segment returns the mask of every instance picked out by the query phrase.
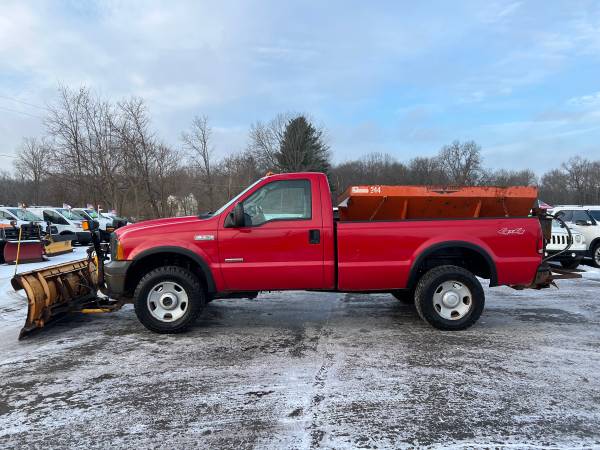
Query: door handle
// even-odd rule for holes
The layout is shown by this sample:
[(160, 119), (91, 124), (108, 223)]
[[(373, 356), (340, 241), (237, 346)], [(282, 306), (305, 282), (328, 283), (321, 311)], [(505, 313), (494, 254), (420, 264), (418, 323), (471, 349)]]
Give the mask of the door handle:
[(318, 229), (312, 229), (314, 230), (309, 230), (309, 244), (319, 244), (320, 242), (320, 230)]

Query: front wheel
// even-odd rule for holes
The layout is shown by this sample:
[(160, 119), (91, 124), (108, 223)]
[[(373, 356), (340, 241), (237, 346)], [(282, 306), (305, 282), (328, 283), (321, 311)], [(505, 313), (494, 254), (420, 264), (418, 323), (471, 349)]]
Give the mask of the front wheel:
[(600, 243), (597, 243), (594, 247), (592, 251), (592, 256), (593, 262), (596, 267), (600, 267)]
[(141, 323), (150, 330), (159, 333), (179, 333), (188, 329), (196, 319), (206, 303), (206, 297), (198, 279), (190, 270), (176, 266), (164, 266), (153, 270), (144, 276), (137, 285), (134, 295), (134, 305), (136, 314)]
[(443, 330), (463, 330), (473, 325), (479, 318), (483, 311), (485, 303), (485, 296), (482, 286), (474, 275), (466, 269), (457, 266), (446, 265), (432, 268), (418, 281), (415, 293), (415, 303), (417, 311), (421, 318), (434, 327)]

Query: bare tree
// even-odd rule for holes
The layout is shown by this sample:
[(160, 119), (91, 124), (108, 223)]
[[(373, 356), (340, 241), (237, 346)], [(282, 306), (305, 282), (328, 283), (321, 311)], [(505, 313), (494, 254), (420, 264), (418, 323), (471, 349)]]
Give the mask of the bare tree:
[(212, 170), (214, 150), (211, 143), (212, 130), (209, 124), (207, 116), (200, 117), (195, 117), (192, 123), (190, 130), (182, 133), (182, 140), (185, 148), (189, 153), (192, 164), (197, 170), (208, 194), (208, 202), (210, 211), (215, 209), (214, 189), (213, 170)]
[(32, 137), (30, 138), (24, 138), (20, 148), (17, 154), (17, 158), (14, 164), (16, 170), (23, 179), (31, 182), (32, 192), (31, 201), (35, 204), (39, 204), (40, 200), (40, 193), (43, 179), (47, 171), (46, 166), (48, 162), (49, 152), (49, 147), (46, 141)]
[(438, 158), (443, 169), (447, 173), (451, 183), (461, 186), (477, 184), (481, 176), (482, 170), (481, 148), (473, 141), (469, 141), (462, 143), (455, 141), (450, 145), (444, 146), (440, 152)]
[(248, 149), (256, 162), (260, 170), (264, 172), (278, 168), (277, 156), (284, 140), (285, 131), (288, 123), (294, 115), (290, 113), (281, 113), (268, 122), (264, 123), (259, 121), (251, 125), (249, 137), (249, 141)]
[[(144, 102), (141, 98), (132, 98), (117, 104), (121, 114), (119, 131), (120, 143), (124, 152), (125, 162), (128, 173), (129, 189), (133, 191), (136, 208), (136, 214), (139, 218), (142, 214), (141, 200), (140, 196), (144, 193), (151, 208), (154, 217), (161, 217), (161, 212), (155, 182), (153, 175), (157, 164), (161, 164), (157, 154), (157, 147), (154, 136), (149, 127), (150, 121)], [(140, 193), (140, 185), (143, 191)]]

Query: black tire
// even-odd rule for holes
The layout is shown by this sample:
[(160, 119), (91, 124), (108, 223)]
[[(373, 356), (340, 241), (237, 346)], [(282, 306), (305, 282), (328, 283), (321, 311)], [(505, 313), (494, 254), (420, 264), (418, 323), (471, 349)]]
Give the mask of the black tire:
[[(474, 275), (466, 269), (456, 266), (446, 265), (432, 268), (418, 281), (415, 293), (415, 306), (420, 317), (429, 324), (438, 329), (451, 331), (467, 329), (477, 321), (483, 312), (485, 301), (485, 295), (482, 286)], [(442, 317), (434, 304), (434, 295), (444, 282), (450, 282), (455, 281), (464, 286), (470, 291), (470, 296), (465, 296), (459, 304), (462, 308), (466, 307), (466, 311), (461, 318), (459, 313), (457, 319), (450, 319)]]
[(411, 305), (415, 303), (415, 294), (414, 290), (408, 289), (404, 289), (402, 290), (395, 290), (391, 292), (392, 296), (393, 296), (399, 301), (402, 303), (406, 304)]
[(575, 259), (565, 260), (561, 260), (560, 263), (563, 268), (568, 269), (576, 269), (581, 263), (583, 258), (573, 258)]
[[(153, 270), (144, 276), (137, 285), (134, 294), (134, 301), (135, 313), (142, 324), (148, 329), (154, 332), (166, 334), (180, 333), (188, 329), (196, 320), (206, 303), (206, 296), (198, 279), (192, 272), (184, 268), (176, 266), (164, 266)], [(175, 283), (184, 291), (187, 297), (187, 304), (183, 316), (173, 321), (166, 321), (160, 320), (153, 315), (148, 301), (151, 290), (162, 282)]]
[(597, 243), (596, 243), (592, 251), (592, 260), (595, 267), (600, 267), (600, 242), (599, 242)]

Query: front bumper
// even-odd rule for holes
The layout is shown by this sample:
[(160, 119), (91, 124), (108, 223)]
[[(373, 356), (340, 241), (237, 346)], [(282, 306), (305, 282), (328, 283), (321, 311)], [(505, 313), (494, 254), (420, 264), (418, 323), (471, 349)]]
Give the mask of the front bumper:
[(125, 284), (127, 272), (133, 261), (110, 261), (104, 264), (104, 279), (106, 286), (104, 293), (110, 297), (115, 299), (119, 299), (125, 296)]
[(83, 245), (88, 245), (91, 241), (91, 233), (88, 231), (79, 231), (75, 233), (77, 238), (77, 242)]
[(551, 261), (570, 261), (575, 259), (579, 259), (588, 256), (588, 250), (570, 250), (557, 256), (558, 257), (553, 257), (553, 255), (560, 253), (560, 250), (546, 250), (546, 255), (551, 258)]

